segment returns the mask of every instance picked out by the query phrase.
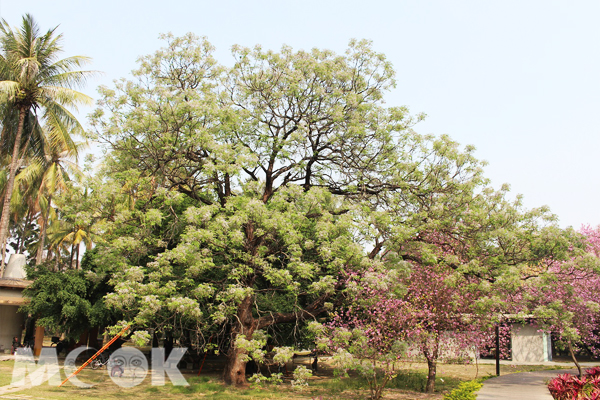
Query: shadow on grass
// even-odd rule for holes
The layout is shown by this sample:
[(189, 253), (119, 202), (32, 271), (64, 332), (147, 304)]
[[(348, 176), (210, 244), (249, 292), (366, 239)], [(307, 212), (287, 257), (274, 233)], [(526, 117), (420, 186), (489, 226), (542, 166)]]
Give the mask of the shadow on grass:
[[(387, 382), (386, 389), (398, 389), (417, 392), (424, 392), (427, 380), (427, 374), (424, 372), (400, 371), (396, 377)], [(311, 386), (321, 388), (325, 391), (334, 394), (338, 394), (347, 391), (369, 390), (368, 382), (363, 378), (357, 376), (352, 378), (333, 378), (329, 380), (311, 384)], [(463, 380), (452, 377), (437, 377), (435, 385), (436, 392), (442, 392), (451, 390), (456, 388)]]
[[(188, 379), (189, 386), (176, 386), (169, 388), (169, 394), (180, 394), (191, 395), (196, 393), (201, 394), (203, 398), (210, 399), (220, 399), (245, 398), (254, 399), (284, 397), (286, 391), (276, 386), (265, 388), (260, 387), (244, 389), (238, 389), (225, 386), (221, 381), (213, 379), (209, 377), (194, 377)], [(151, 391), (158, 388), (148, 388), (147, 391)]]

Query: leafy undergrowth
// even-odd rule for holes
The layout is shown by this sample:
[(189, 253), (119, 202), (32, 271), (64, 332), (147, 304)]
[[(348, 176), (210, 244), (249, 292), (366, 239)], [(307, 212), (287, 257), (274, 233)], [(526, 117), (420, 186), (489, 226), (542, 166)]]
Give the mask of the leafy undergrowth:
[(554, 399), (561, 400), (581, 399), (584, 400), (600, 400), (600, 367), (594, 367), (596, 368), (587, 369), (585, 375), (580, 378), (570, 374), (562, 374), (548, 382), (548, 388)]

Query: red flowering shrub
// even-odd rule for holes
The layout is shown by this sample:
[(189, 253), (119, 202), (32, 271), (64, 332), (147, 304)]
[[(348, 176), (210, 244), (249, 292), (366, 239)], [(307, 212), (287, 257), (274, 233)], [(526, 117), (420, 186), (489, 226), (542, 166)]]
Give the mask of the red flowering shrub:
[(594, 367), (586, 370), (586, 375), (597, 378), (600, 377), (600, 367)]
[(600, 368), (595, 367), (590, 369), (586, 370), (586, 374), (580, 378), (570, 374), (562, 374), (551, 380), (548, 385), (548, 388), (554, 399), (561, 400), (600, 400)]

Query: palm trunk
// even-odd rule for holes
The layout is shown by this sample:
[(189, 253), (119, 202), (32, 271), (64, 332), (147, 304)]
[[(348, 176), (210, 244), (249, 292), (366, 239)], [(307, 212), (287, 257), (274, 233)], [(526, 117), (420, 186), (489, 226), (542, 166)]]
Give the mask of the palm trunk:
[(52, 199), (52, 195), (50, 193), (48, 200), (47, 207), (43, 221), (41, 229), (38, 247), (36, 255), (36, 265), (42, 264), (42, 259), (43, 255), (45, 240), (47, 225), (49, 216), (49, 212), (51, 204)]
[(246, 379), (246, 362), (242, 358), (246, 351), (235, 346), (235, 339), (241, 334), (245, 335), (247, 339), (251, 339), (257, 325), (257, 321), (252, 317), (252, 304), (253, 300), (252, 296), (247, 296), (238, 307), (237, 321), (232, 330), (231, 341), (223, 376), (224, 380), (227, 384), (239, 387), (243, 387), (248, 385)]
[(27, 216), (23, 231), (21, 237), (19, 241), (18, 250), (17, 250), (19, 254), (22, 254), (24, 249), (24, 244), (26, 236), (27, 230), (27, 228), (31, 222), (32, 221), (33, 213), (30, 209), (27, 214)]
[(72, 243), (70, 254), (69, 263), (69, 269), (73, 269), (73, 261), (75, 249), (75, 245), (76, 244)]
[(21, 236), (19, 236), (17, 240), (16, 247), (16, 253), (19, 254), (21, 253), (20, 248), (21, 250)]
[(1, 249), (0, 272), (0, 277), (2, 277), (4, 272), (6, 249), (6, 244), (8, 237), (10, 206), (10, 202), (12, 195), (16, 173), (19, 162), (20, 143), (24, 124), (25, 117), (28, 111), (26, 106), (21, 106), (19, 112), (19, 118), (17, 131), (15, 139), (7, 184), (0, 221), (0, 245)]
[(55, 271), (58, 272), (59, 270), (60, 251), (60, 250), (58, 247), (55, 256)]
[(80, 270), (80, 243), (78, 243), (76, 249), (76, 269), (79, 270)]

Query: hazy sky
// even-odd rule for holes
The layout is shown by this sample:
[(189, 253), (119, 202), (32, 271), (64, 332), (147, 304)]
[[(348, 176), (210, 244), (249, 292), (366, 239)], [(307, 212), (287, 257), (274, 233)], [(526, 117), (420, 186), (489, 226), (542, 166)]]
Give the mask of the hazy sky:
[(135, 67), (136, 57), (154, 52), (162, 45), (158, 38), (159, 33), (170, 32), (180, 35), (190, 31), (208, 38), (217, 48), (217, 57), (222, 63), (231, 64), (230, 48), (234, 43), (278, 50), (284, 43), (297, 49), (324, 48), (343, 53), (350, 38), (372, 39), (376, 50), (385, 53), (395, 66), (398, 85), (386, 98), (388, 105), (406, 105), (414, 112), (425, 112), (429, 117), (415, 128), (420, 133), (447, 134), (462, 144), (475, 144), (477, 157), (489, 161), (486, 173), (496, 187), (505, 182), (511, 184), (513, 194), (522, 193), (527, 207), (547, 205), (560, 217), (560, 225), (579, 228), (582, 223), (600, 224), (600, 183), (596, 177), (600, 162), (598, 155), (600, 139), (600, 1), (502, 0), (490, 1), (426, 0), (350, 1), (307, 0), (299, 1), (226, 1), (127, 1), (54, 1), (0, 0), (0, 16), (14, 26), (19, 25), (23, 14), (31, 13), (44, 30), (59, 25), (58, 31), (64, 34), (65, 55), (86, 55), (94, 58), (92, 69), (103, 71), (104, 75), (87, 86), (85, 92), (96, 97), (96, 86), (128, 75)]

